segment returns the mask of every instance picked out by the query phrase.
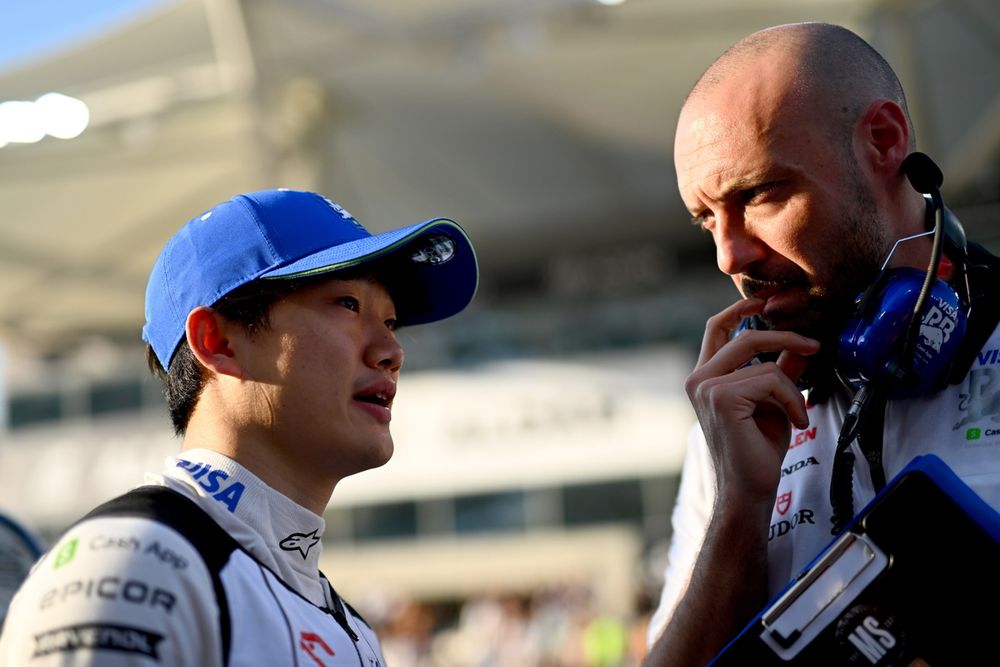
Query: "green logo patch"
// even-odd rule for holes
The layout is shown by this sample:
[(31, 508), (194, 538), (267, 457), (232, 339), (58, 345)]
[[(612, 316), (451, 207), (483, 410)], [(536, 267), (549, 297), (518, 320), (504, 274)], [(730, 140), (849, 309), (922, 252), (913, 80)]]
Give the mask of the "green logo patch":
[(66, 565), (72, 561), (75, 556), (78, 544), (78, 538), (73, 538), (62, 545), (56, 553), (54, 558), (53, 569), (58, 569)]
[(980, 438), (982, 434), (981, 429), (973, 427), (974, 428), (969, 428), (966, 432), (966, 440), (976, 440)]

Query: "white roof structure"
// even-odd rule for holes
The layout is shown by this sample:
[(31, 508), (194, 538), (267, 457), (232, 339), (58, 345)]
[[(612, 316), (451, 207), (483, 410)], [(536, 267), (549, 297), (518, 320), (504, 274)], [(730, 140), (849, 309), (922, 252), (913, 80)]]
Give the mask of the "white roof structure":
[(0, 338), (43, 351), (61, 350), (87, 333), (137, 340), (147, 273), (161, 244), (183, 221), (236, 192), (275, 186), (319, 189), (339, 201), (375, 231), (439, 215), (453, 216), (466, 226), (477, 243), (487, 286), (493, 271), (530, 264), (560, 248), (596, 246), (619, 240), (668, 239), (680, 250), (706, 243), (685, 224), (674, 181), (671, 152), (674, 119), (687, 88), (721, 48), (754, 29), (791, 20), (828, 20), (848, 25), (867, 37), (895, 64), (908, 90), (923, 149), (937, 157), (946, 172), (945, 192), (993, 201), (993, 208), (963, 219), (972, 235), (993, 230), (1000, 135), (1000, 5), (990, 0), (900, 3), (875, 0), (682, 0), (630, 0), (616, 7), (580, 0), (173, 0), (126, 26), (0, 76), (0, 100), (32, 100), (51, 90), (80, 98), (91, 110), (91, 125), (79, 138), (0, 147)]

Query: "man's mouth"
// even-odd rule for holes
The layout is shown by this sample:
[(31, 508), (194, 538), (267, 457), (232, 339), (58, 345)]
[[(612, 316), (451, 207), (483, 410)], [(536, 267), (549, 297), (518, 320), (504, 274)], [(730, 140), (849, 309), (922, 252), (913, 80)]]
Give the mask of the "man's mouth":
[(356, 395), (354, 399), (362, 402), (369, 403), (386, 407), (391, 407), (391, 399), (386, 393), (375, 393), (373, 394), (366, 394)]
[(396, 383), (387, 379), (381, 379), (366, 386), (353, 395), (353, 399), (358, 402), (373, 407), (365, 408), (381, 420), (388, 421), (394, 397), (396, 393)]
[(785, 290), (786, 286), (777, 283), (773, 283), (768, 285), (756, 287), (748, 290), (745, 286), (744, 289), (744, 294), (746, 298), (757, 298), (765, 301)]
[(744, 276), (741, 280), (741, 287), (745, 298), (757, 298), (766, 300), (782, 292), (799, 289), (804, 290), (809, 290), (809, 285), (803, 281), (783, 280), (762, 280)]

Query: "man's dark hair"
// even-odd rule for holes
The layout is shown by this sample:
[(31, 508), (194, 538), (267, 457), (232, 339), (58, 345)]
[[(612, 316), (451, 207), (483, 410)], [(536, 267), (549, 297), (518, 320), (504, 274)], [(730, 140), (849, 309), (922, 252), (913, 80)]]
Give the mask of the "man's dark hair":
[[(251, 336), (269, 327), (269, 314), (272, 306), (282, 298), (296, 291), (330, 280), (375, 279), (386, 287), (399, 305), (400, 297), (410, 283), (398, 265), (391, 266), (381, 262), (369, 262), (356, 267), (299, 279), (258, 279), (244, 285), (223, 296), (211, 307), (228, 320), (242, 325)], [(183, 435), (206, 382), (206, 370), (195, 357), (186, 340), (182, 338), (167, 369), (163, 368), (151, 346), (146, 347), (147, 362), (152, 373), (164, 382), (163, 390), (174, 431), (178, 435)], [(412, 303), (417, 296), (408, 291), (406, 303)]]
[[(183, 435), (205, 383), (206, 378), (205, 369), (195, 357), (186, 339), (182, 338), (169, 365), (169, 370), (164, 369), (151, 346), (147, 345), (147, 362), (152, 373), (164, 382), (164, 392), (172, 424), (177, 435)], [(268, 317), (272, 305), (285, 296), (308, 285), (320, 281), (316, 278), (295, 280), (271, 280), (259, 279), (246, 284), (224, 296), (211, 307), (228, 320), (241, 324), (250, 335), (267, 328), (269, 324)], [(321, 277), (331, 278), (329, 274)]]

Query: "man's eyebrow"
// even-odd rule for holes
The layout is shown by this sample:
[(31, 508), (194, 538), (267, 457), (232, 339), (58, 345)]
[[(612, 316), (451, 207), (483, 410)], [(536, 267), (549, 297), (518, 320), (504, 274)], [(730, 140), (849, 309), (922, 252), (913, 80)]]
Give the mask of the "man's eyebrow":
[(719, 200), (724, 200), (731, 197), (736, 194), (758, 186), (773, 179), (773, 176), (760, 172), (742, 175), (723, 182), (719, 189), (721, 196)]
[(721, 181), (718, 188), (719, 197), (710, 196), (703, 190), (699, 192), (697, 206), (692, 207), (685, 204), (685, 207), (695, 221), (711, 203), (724, 203), (738, 193), (759, 185), (768, 181), (763, 172), (758, 172), (734, 177)]

